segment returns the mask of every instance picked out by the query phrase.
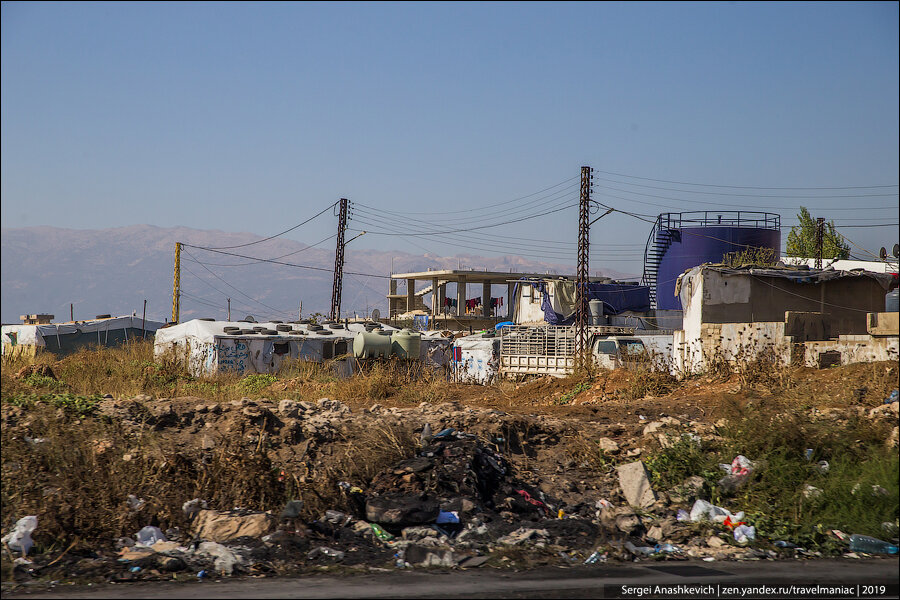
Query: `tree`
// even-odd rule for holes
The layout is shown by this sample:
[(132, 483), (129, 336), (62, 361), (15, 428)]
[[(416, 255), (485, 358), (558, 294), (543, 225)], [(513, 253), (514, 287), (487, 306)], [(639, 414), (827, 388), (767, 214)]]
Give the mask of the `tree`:
[[(786, 252), (788, 256), (797, 257), (812, 258), (816, 256), (816, 220), (811, 217), (806, 207), (801, 206), (798, 216), (800, 223), (796, 226), (792, 227), (787, 240)], [(836, 232), (834, 221), (824, 223), (822, 242), (822, 259), (847, 259), (850, 254), (850, 248), (841, 235)]]

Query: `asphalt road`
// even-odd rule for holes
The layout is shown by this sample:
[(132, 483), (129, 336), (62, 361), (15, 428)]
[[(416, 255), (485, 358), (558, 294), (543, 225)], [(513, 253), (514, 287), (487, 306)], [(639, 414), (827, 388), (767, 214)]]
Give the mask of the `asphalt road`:
[[(248, 598), (528, 598), (676, 597), (679, 590), (686, 593), (681, 597), (835, 597), (858, 598), (896, 597), (900, 580), (900, 560), (892, 558), (862, 560), (765, 561), (708, 563), (698, 562), (670, 562), (548, 568), (517, 572), (489, 569), (454, 571), (401, 571), (342, 576), (317, 575), (297, 578), (250, 578), (214, 581), (117, 583), (88, 586), (60, 586), (47, 590), (4, 590), (4, 598), (149, 598), (153, 599)], [(847, 586), (849, 594), (813, 595), (792, 586)], [(656, 586), (670, 586), (655, 597)], [(775, 589), (760, 590), (764, 584)]]

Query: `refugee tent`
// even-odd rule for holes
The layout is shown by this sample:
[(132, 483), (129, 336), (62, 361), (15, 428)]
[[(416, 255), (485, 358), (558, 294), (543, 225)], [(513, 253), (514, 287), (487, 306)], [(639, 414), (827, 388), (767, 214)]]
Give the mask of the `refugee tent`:
[(166, 324), (131, 315), (118, 317), (64, 323), (3, 325), (0, 329), (3, 355), (17, 353), (32, 354), (44, 350), (64, 355), (72, 353), (83, 347), (92, 345), (113, 346), (137, 339), (152, 339), (156, 331)]
[[(158, 358), (170, 352), (187, 359), (188, 371), (197, 376), (223, 372), (236, 372), (240, 374), (276, 373), (286, 359), (304, 360), (314, 362), (335, 360), (335, 368), (339, 375), (345, 376), (354, 373), (353, 341), (357, 334), (366, 331), (365, 323), (333, 323), (321, 325), (300, 322), (288, 323), (273, 322), (261, 323), (194, 320), (161, 329), (157, 334), (153, 351)], [(446, 348), (450, 342), (445, 338), (432, 335), (422, 337), (419, 358), (430, 364), (443, 365), (446, 361), (442, 347)], [(397, 329), (382, 324), (381, 329), (390, 332)]]
[(500, 339), (493, 331), (458, 338), (452, 344), (451, 380), (458, 382), (488, 384), (492, 383), (498, 375), (500, 351)]

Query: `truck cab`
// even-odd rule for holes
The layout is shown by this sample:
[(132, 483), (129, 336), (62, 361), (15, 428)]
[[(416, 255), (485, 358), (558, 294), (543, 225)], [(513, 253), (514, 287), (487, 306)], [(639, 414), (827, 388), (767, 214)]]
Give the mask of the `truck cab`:
[(623, 366), (628, 361), (644, 354), (646, 349), (642, 340), (636, 337), (610, 335), (612, 336), (596, 336), (592, 339), (591, 350), (594, 363), (598, 368), (613, 369)]

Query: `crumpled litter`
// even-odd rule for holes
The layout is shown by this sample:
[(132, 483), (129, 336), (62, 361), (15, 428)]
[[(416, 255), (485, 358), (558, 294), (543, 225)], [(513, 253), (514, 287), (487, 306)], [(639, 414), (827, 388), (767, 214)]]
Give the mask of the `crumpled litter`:
[(159, 541), (167, 541), (166, 537), (158, 527), (152, 526), (146, 526), (135, 534), (136, 544), (146, 546), (151, 546)]
[(27, 516), (20, 519), (16, 522), (12, 531), (5, 536), (0, 541), (8, 546), (11, 550), (20, 552), (23, 556), (27, 555), (30, 550), (33, 546), (33, 541), (31, 535), (37, 527), (37, 516)]
[(755, 540), (755, 526), (740, 525), (734, 528), (734, 540), (739, 543), (744, 543)]
[(727, 517), (731, 516), (731, 512), (721, 507), (715, 506), (708, 502), (703, 500), (697, 499), (692, 507), (689, 517), (691, 521), (701, 521), (705, 520), (722, 523)]

